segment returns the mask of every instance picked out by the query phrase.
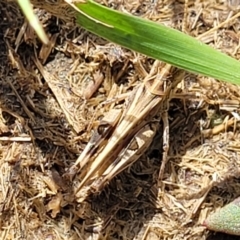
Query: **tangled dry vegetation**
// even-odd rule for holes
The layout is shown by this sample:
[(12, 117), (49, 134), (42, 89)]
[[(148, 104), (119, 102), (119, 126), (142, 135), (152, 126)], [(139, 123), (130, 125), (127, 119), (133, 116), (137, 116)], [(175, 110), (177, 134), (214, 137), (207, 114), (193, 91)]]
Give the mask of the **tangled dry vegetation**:
[[(209, 233), (201, 224), (207, 215), (231, 201), (240, 194), (239, 173), (240, 161), (239, 140), (240, 130), (238, 120), (240, 89), (236, 86), (188, 73), (179, 87), (181, 98), (172, 99), (169, 107), (170, 139), (169, 161), (165, 170), (164, 187), (160, 194), (157, 190), (155, 184), (159, 169), (162, 150), (162, 125), (150, 148), (136, 163), (113, 179), (100, 195), (91, 196), (81, 204), (77, 203), (72, 190), (75, 182), (66, 180), (63, 175), (75, 161), (87, 142), (92, 131), (102, 116), (111, 109), (111, 104), (101, 105), (104, 101), (113, 99), (117, 95), (127, 93), (142, 80), (151, 68), (153, 60), (110, 43), (78, 27), (56, 12), (60, 7), (50, 7), (40, 1), (33, 0), (34, 5), (43, 8), (35, 10), (53, 44), (47, 48), (42, 45), (22, 16), (15, 2), (0, 0), (0, 32), (0, 59), (0, 173), (1, 239), (124, 239), (209, 239), (235, 239), (227, 235)], [(239, 59), (239, 34), (240, 22), (236, 16), (238, 9), (238, 1), (189, 0), (187, 8), (181, 0), (151, 1), (113, 0), (102, 2), (110, 7), (159, 22), (184, 31), (219, 50)]]

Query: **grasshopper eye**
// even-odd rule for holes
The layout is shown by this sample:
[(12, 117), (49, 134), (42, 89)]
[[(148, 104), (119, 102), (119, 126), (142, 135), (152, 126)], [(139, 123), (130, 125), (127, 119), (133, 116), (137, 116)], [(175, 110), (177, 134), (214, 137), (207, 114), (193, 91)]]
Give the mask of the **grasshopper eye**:
[(97, 129), (98, 134), (102, 136), (105, 136), (111, 126), (109, 123), (103, 123), (99, 125)]

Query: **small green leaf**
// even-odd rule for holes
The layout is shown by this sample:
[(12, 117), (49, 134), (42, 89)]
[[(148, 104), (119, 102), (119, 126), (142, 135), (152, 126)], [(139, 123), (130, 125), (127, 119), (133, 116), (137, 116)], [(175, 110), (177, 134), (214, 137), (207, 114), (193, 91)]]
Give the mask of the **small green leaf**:
[(208, 229), (219, 232), (222, 232), (234, 235), (240, 236), (240, 197), (222, 208), (208, 217), (204, 222), (203, 225), (207, 227)]

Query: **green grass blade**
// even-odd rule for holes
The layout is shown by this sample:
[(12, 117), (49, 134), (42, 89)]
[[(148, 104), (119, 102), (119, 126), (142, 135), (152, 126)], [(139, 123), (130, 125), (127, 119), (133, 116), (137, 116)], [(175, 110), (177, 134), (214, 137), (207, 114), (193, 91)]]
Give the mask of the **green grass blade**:
[(189, 71), (223, 80), (240, 85), (240, 63), (236, 60), (185, 34), (178, 31), (154, 22), (137, 17), (129, 15), (110, 9), (98, 4), (91, 0), (85, 0), (87, 2), (75, 3), (74, 7), (78, 10), (76, 17), (77, 21), (82, 27), (108, 40), (130, 49), (154, 58), (158, 59)]
[(18, 3), (28, 21), (36, 32), (38, 36), (41, 40), (43, 43), (47, 44), (48, 42), (48, 38), (46, 34), (43, 29), (43, 28), (36, 15), (34, 14), (33, 9), (29, 0), (18, 0)]

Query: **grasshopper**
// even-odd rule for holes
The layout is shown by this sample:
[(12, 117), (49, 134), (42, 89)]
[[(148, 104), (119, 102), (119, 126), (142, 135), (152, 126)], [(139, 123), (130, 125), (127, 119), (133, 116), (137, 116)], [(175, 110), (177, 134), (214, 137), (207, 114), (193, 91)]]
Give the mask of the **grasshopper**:
[(168, 141), (168, 120), (167, 113), (169, 101), (174, 93), (174, 89), (183, 78), (184, 70), (174, 70), (171, 65), (167, 64), (162, 67), (162, 63), (156, 60), (150, 72), (141, 84), (135, 87), (128, 98), (126, 107), (123, 113), (118, 109), (114, 109), (111, 119), (109, 116), (100, 121), (99, 126), (93, 134), (88, 144), (73, 166), (70, 168), (70, 172), (76, 173), (77, 171), (81, 171), (80, 177), (81, 181), (77, 188), (75, 193), (78, 201), (83, 201), (90, 193), (99, 192), (111, 179), (138, 159), (150, 145), (157, 130), (158, 122), (153, 118), (160, 115), (163, 120), (164, 125), (163, 142), (164, 150), (162, 163), (159, 174), (159, 181), (162, 179), (165, 165), (167, 161)]

